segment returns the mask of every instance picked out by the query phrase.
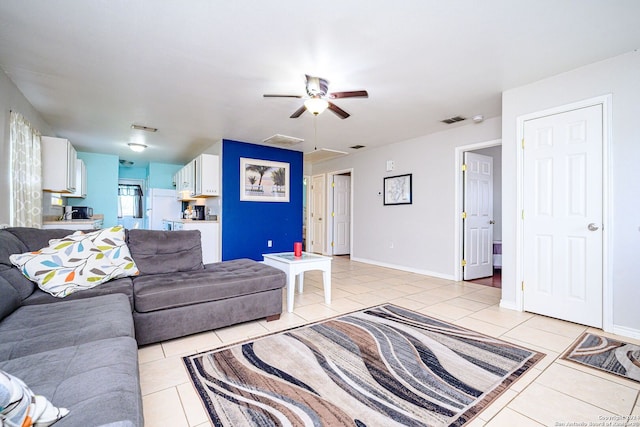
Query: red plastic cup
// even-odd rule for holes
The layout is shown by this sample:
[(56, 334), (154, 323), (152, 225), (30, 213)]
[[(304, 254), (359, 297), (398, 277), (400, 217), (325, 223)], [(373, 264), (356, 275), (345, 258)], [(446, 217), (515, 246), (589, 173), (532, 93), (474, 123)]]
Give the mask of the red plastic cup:
[(297, 257), (301, 257), (302, 255), (302, 242), (294, 242), (294, 256)]

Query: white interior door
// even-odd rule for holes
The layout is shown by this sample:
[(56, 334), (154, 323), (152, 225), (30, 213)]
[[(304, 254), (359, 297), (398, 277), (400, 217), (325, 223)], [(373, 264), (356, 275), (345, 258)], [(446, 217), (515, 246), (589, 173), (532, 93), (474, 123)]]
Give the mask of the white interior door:
[(523, 231), (523, 254), (524, 310), (596, 327), (602, 327), (603, 247), (602, 223), (603, 219), (603, 174), (602, 169), (603, 119), (602, 104), (529, 120), (524, 122)]
[(311, 238), (310, 251), (316, 253), (324, 253), (325, 233), (325, 193), (325, 175), (317, 175), (312, 177), (311, 198)]
[(464, 258), (466, 262), (464, 269), (464, 281), (493, 275), (493, 161), (492, 157), (470, 152), (464, 152), (466, 169), (464, 173), (464, 211), (466, 215), (464, 222)]
[(332, 216), (333, 222), (333, 255), (345, 255), (350, 253), (350, 230), (351, 220), (350, 216), (351, 184), (351, 177), (348, 175), (333, 175), (333, 212)]

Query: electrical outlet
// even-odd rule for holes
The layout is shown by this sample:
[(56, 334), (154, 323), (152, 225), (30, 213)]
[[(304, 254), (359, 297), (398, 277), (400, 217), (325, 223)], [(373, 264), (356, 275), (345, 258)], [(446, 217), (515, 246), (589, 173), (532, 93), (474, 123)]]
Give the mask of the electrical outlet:
[(392, 242), (390, 242), (389, 248), (392, 249), (394, 249), (394, 243)]
[(272, 247), (273, 243), (272, 240), (268, 240), (267, 243), (267, 247), (270, 247), (268, 248)]

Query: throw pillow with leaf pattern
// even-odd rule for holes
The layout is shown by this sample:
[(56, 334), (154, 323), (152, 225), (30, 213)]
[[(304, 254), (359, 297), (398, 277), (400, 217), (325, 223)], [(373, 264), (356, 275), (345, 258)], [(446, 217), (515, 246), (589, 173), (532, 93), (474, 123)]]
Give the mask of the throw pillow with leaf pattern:
[(61, 298), (80, 290), (92, 288), (113, 278), (122, 276), (126, 272), (117, 265), (113, 264), (109, 258), (93, 243), (92, 236), (84, 235), (75, 235), (70, 238), (52, 240), (49, 246), (34, 252), (10, 255), (10, 260), (28, 279), (36, 283), (40, 289), (54, 296)]
[(115, 227), (106, 228), (87, 233), (82, 231), (78, 231), (73, 234), (62, 239), (49, 240), (49, 244), (51, 245), (57, 242), (81, 240), (88, 237), (101, 252), (114, 264), (120, 268), (123, 272), (114, 278), (118, 278), (138, 275), (139, 271), (131, 255), (125, 240), (126, 240), (125, 229), (121, 226), (113, 226)]

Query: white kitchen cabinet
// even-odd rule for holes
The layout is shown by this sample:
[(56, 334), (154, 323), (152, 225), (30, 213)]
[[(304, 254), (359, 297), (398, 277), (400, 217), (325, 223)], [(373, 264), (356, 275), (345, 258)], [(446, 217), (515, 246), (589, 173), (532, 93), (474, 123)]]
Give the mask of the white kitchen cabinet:
[(194, 179), (194, 175), (195, 163), (193, 160), (187, 164), (183, 169), (183, 173), (182, 178), (183, 179), (182, 186), (182, 191), (187, 191), (191, 194), (193, 193), (195, 186)]
[(76, 159), (76, 176), (75, 181), (76, 187), (75, 192), (69, 194), (65, 194), (65, 197), (72, 198), (85, 198), (87, 194), (87, 180), (86, 167), (84, 162), (80, 159)]
[(76, 162), (77, 154), (75, 149), (67, 139), (61, 138), (42, 136), (41, 141), (42, 173), (42, 190), (58, 193), (73, 193), (76, 189)]
[(196, 198), (220, 196), (220, 169), (219, 156), (211, 154), (201, 154), (186, 165), (173, 177), (176, 184), (176, 192), (178, 200), (193, 200)]
[(193, 197), (195, 185), (194, 181), (195, 179), (195, 162), (193, 160), (186, 165), (177, 173), (176, 184), (176, 191), (178, 200), (193, 200)]
[(217, 155), (207, 154), (201, 154), (194, 160), (195, 170), (195, 174), (194, 197), (204, 197), (219, 196), (220, 194), (219, 181), (219, 158)]

